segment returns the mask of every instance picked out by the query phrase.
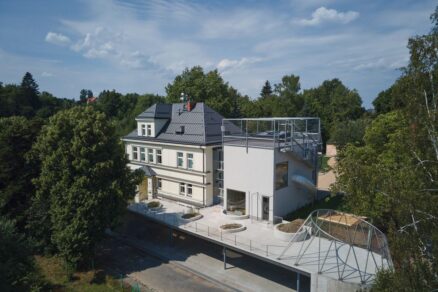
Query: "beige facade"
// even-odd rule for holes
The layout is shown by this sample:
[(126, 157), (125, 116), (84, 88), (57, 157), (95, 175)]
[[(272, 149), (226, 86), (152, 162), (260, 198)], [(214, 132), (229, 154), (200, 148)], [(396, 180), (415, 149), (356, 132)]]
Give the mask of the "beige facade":
[(135, 140), (131, 141), (125, 139), (125, 147), (126, 153), (130, 162), (129, 166), (134, 170), (144, 165), (149, 166), (155, 173), (155, 189), (152, 190), (152, 197), (164, 197), (197, 206), (208, 206), (213, 204), (213, 146), (201, 146), (165, 143), (138, 141)]

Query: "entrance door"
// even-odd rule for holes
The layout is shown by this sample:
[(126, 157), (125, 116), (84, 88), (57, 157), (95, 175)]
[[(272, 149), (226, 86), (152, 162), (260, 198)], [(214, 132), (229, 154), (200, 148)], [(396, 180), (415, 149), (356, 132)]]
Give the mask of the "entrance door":
[(142, 182), (140, 183), (139, 188), (139, 192), (138, 190), (139, 196), (139, 200), (142, 201), (147, 199), (148, 197), (148, 178), (146, 177), (144, 177)]
[(148, 197), (151, 198), (155, 198), (156, 192), (156, 178), (154, 177), (149, 177), (148, 179), (148, 183), (147, 187)]
[(270, 221), (269, 220), (269, 197), (264, 197), (266, 196), (262, 197), (262, 220)]

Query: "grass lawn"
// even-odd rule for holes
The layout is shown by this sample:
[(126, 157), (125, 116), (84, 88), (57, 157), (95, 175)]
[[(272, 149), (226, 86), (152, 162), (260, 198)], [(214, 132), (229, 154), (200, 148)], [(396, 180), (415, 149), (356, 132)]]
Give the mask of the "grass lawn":
[(299, 209), (287, 215), (284, 219), (290, 221), (300, 218), (301, 219), (306, 219), (311, 212), (317, 209), (331, 209), (348, 212), (345, 206), (344, 201), (343, 195), (329, 195), (329, 196), (313, 204), (306, 205)]
[(35, 256), (37, 266), (47, 282), (48, 282), (50, 291), (88, 291), (92, 292), (117, 291), (131, 291), (131, 286), (125, 282), (122, 288), (121, 286), (121, 282), (106, 273), (101, 269), (97, 269), (89, 271), (82, 271), (76, 272), (72, 275), (72, 279), (69, 281), (62, 259), (57, 257)]

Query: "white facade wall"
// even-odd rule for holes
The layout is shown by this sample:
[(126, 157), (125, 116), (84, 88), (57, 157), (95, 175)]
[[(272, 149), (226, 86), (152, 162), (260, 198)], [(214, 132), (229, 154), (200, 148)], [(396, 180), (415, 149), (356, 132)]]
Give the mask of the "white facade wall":
[[(211, 205), (213, 202), (213, 186), (212, 182), (213, 164), (213, 156), (212, 147), (183, 145), (137, 141), (125, 141), (125, 147), (128, 158), (131, 162), (130, 166), (134, 169), (144, 165), (150, 166), (156, 172), (156, 178), (161, 178), (162, 188), (156, 192), (159, 197), (161, 195), (197, 205)], [(180, 183), (185, 183), (187, 188), (187, 184), (192, 184), (192, 196), (180, 195)], [(177, 152), (183, 153), (183, 163), (182, 167), (177, 167)], [(193, 154), (193, 166), (190, 170), (188, 166), (188, 154)], [(162, 163), (158, 165), (156, 156), (157, 150), (161, 150)], [(140, 148), (145, 148), (146, 157), (146, 161), (141, 161)], [(153, 149), (153, 161), (148, 161), (148, 149)], [(138, 159), (134, 161), (133, 147), (138, 147)]]
[(250, 215), (255, 217), (262, 214), (262, 195), (270, 198), (270, 208), (269, 221), (274, 217), (272, 212), (273, 208), (274, 172), (274, 149), (250, 148), (224, 145), (224, 204), (226, 204), (227, 198), (227, 190), (229, 189), (246, 193), (246, 210)]
[[(299, 175), (307, 178), (312, 182), (312, 167), (299, 159), (291, 153), (284, 153), (276, 149), (267, 149), (251, 147), (244, 147), (224, 145), (224, 207), (227, 208), (227, 189), (244, 192), (246, 195), (246, 209), (252, 217), (262, 219), (262, 203), (263, 197), (269, 197), (269, 220), (272, 221), (275, 216), (283, 217), (289, 213), (310, 202), (313, 200), (315, 193), (307, 189), (292, 181), (292, 175)], [(282, 162), (288, 162), (288, 171), (287, 186), (275, 191), (275, 165)]]
[(311, 203), (314, 197), (315, 193), (292, 181), (292, 175), (298, 175), (302, 176), (312, 181), (312, 172), (313, 168), (289, 152), (284, 153), (280, 151), (275, 151), (275, 163), (279, 163), (288, 161), (288, 186), (274, 191), (274, 214), (277, 216), (284, 217), (289, 213), (309, 203)]
[[(166, 123), (168, 121), (165, 119), (148, 119), (144, 118), (146, 119), (141, 119), (137, 120), (137, 134), (140, 136), (148, 136), (147, 133), (147, 126), (150, 125), (151, 127), (151, 133), (150, 137), (156, 137), (157, 135)], [(146, 131), (146, 135), (142, 135), (142, 127), (144, 124)]]

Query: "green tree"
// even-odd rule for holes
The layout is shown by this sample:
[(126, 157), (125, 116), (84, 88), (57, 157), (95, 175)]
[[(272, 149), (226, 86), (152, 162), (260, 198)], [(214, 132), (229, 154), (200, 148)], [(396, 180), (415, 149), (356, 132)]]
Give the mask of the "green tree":
[(335, 144), (339, 149), (343, 149), (348, 144), (353, 144), (357, 146), (363, 145), (364, 141), (365, 130), (370, 123), (370, 119), (362, 118), (355, 120), (349, 120), (341, 122), (336, 123), (333, 127), (330, 132), (331, 132), (330, 142)]
[(180, 102), (181, 93), (188, 95), (192, 102), (204, 102), (226, 117), (234, 116), (238, 115), (238, 105), (237, 100), (240, 96), (228, 83), (224, 81), (217, 70), (215, 70), (204, 73), (203, 69), (199, 66), (195, 66), (190, 69), (186, 68), (181, 74), (175, 77), (174, 81), (166, 86), (166, 91), (167, 95), (166, 100), (169, 103), (175, 103)]
[(271, 96), (273, 92), (272, 89), (270, 82), (267, 79), (261, 91), (260, 96), (262, 98), (267, 98)]
[(29, 206), (34, 190), (31, 180), (37, 176), (37, 169), (33, 163), (25, 160), (26, 155), (30, 150), (38, 134), (41, 125), (38, 120), (28, 120), (23, 117), (12, 116), (14, 117), (0, 118), (0, 215), (16, 221), (20, 230), (23, 230), (25, 223), (26, 212)]
[(96, 106), (100, 110), (105, 113), (108, 117), (112, 118), (117, 116), (119, 114), (119, 110), (122, 104), (122, 94), (117, 92), (114, 90), (111, 91), (107, 90), (103, 90), (99, 95), (98, 101)]
[[(351, 145), (347, 146), (338, 167), (338, 189), (346, 192), (347, 204), (354, 212), (367, 216), (388, 235), (389, 243), (395, 270), (380, 273), (373, 288), (376, 291), (388, 291), (392, 289), (399, 291), (430, 291), (438, 288), (438, 278), (436, 272), (438, 268), (438, 166), (438, 111), (437, 104), (438, 56), (438, 36), (433, 28), (430, 34), (411, 38), (408, 43), (410, 54), (410, 61), (408, 67), (404, 68), (402, 77), (392, 87), (390, 107), (392, 111), (378, 116), (366, 130), (363, 146), (359, 147)], [(395, 107), (393, 102), (396, 95), (397, 101)], [(437, 28), (436, 18), (432, 18)]]
[(30, 246), (24, 236), (16, 231), (13, 221), (0, 217), (0, 291), (38, 291), (44, 287), (39, 275), (37, 274)]
[(97, 111), (90, 107), (76, 107), (69, 110), (59, 112), (51, 118), (49, 124), (44, 126), (39, 137), (32, 149), (32, 158), (41, 162), (41, 169), (39, 177), (34, 180), (37, 192), (31, 208), (32, 219), (29, 230), (33, 231), (34, 237), (39, 239), (41, 243), (52, 244), (67, 261), (73, 265), (81, 263), (93, 254), (95, 245), (103, 236), (106, 228), (115, 226), (126, 208), (128, 199), (134, 196), (139, 177), (137, 172), (131, 172), (127, 166), (127, 160), (113, 125), (104, 114)]
[(22, 97), (20, 101), (22, 104), (23, 111), (22, 114), (27, 115), (32, 115), (40, 106), (38, 95), (39, 93), (38, 89), (38, 85), (33, 78), (32, 74), (27, 71), (23, 77), (20, 87), (22, 91)]
[(336, 123), (358, 119), (363, 115), (364, 111), (361, 98), (356, 90), (351, 90), (344, 86), (339, 79), (325, 80), (319, 87), (306, 90), (303, 93), (304, 103), (302, 113), (302, 115), (319, 117), (321, 120), (322, 136), (324, 144), (330, 137), (330, 131)]

